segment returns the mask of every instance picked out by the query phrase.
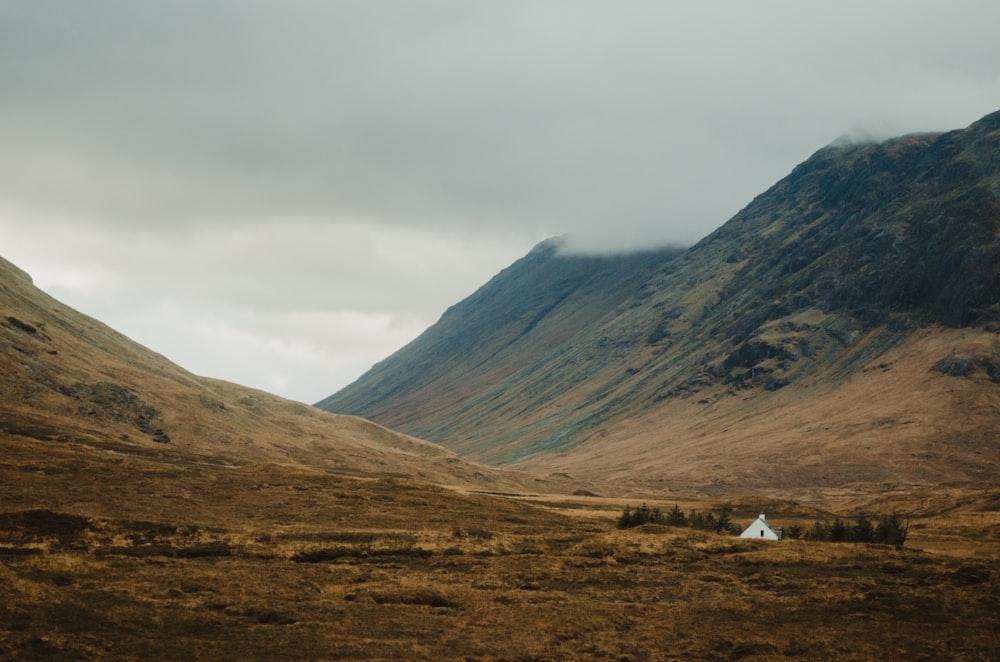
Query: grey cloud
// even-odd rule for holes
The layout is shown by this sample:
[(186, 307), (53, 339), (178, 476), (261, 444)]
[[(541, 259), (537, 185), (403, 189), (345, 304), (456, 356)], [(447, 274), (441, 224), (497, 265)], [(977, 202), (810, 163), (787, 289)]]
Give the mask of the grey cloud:
[(105, 1), (7, 5), (0, 127), (10, 148), (0, 160), (4, 195), (38, 205), (59, 203), (132, 224), (170, 219), (247, 221), (291, 213), (325, 216), (361, 215), (380, 222), (472, 229), (486, 225), (516, 226), (531, 234), (571, 232), (603, 241), (609, 224), (629, 227), (637, 242), (698, 239), (807, 154), (874, 114), (883, 114), (901, 131), (958, 127), (993, 109), (1000, 49), (990, 29), (1000, 11), (987, 2), (966, 1), (935, 9), (897, 2), (814, 8), (788, 2), (682, 4), (663, 3), (272, 2), (138, 3)]

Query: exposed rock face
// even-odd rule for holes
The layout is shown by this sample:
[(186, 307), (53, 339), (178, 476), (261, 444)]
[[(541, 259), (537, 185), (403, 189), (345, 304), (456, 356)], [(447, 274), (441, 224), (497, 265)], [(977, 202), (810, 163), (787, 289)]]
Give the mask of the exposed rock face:
[(147, 404), (131, 390), (123, 386), (109, 382), (101, 382), (93, 384), (78, 383), (69, 389), (64, 389), (65, 394), (82, 402), (77, 410), (82, 415), (104, 420), (129, 423), (143, 433), (151, 435), (154, 441), (164, 443), (170, 440), (160, 429), (154, 427), (153, 422), (159, 415), (158, 410)]
[(1000, 352), (995, 352), (991, 355), (980, 355), (976, 356), (962, 355), (950, 355), (942, 359), (935, 364), (934, 369), (944, 374), (955, 377), (970, 377), (978, 374), (980, 370), (993, 382), (1000, 383)]
[[(918, 331), (936, 326), (994, 328), (1000, 319), (1000, 111), (960, 131), (902, 137), (879, 144), (835, 145), (823, 148), (690, 250), (599, 258), (566, 256), (553, 241), (541, 245), (449, 311), (426, 333), (319, 406), (334, 412), (358, 414), (490, 462), (511, 462), (568, 449), (684, 399), (710, 405), (814, 383), (841, 384)], [(944, 372), (965, 369), (957, 363)]]

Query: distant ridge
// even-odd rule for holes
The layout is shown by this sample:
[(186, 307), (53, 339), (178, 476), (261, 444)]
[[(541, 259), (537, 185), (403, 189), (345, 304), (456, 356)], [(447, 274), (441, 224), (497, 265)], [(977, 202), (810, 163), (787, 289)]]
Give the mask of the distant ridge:
[[(448, 312), (422, 336), (370, 370), (355, 383), (317, 404), (326, 410), (361, 415), (483, 461), (657, 481), (683, 481), (720, 488), (740, 482), (761, 487), (791, 484), (995, 479), (998, 475), (996, 429), (1000, 429), (1000, 170), (1000, 115), (997, 111), (961, 131), (906, 136), (876, 144), (835, 144), (821, 149), (693, 248), (613, 257), (562, 256), (553, 242), (543, 243)], [(939, 362), (961, 354), (975, 369), (960, 378), (935, 369)], [(856, 429), (861, 437), (877, 430), (878, 448), (859, 454), (841, 424)], [(772, 431), (777, 410), (799, 422)], [(938, 447), (956, 436), (989, 441), (953, 443), (946, 454)], [(825, 470), (802, 459), (801, 452), (824, 458)], [(866, 409), (836, 407), (856, 397), (868, 405)], [(931, 453), (934, 462), (912, 463), (914, 453)], [(894, 476), (884, 463), (892, 461), (905, 468)], [(889, 373), (901, 381), (891, 387), (882, 384)], [(920, 426), (902, 423), (911, 412)], [(770, 440), (755, 437), (767, 429)]]

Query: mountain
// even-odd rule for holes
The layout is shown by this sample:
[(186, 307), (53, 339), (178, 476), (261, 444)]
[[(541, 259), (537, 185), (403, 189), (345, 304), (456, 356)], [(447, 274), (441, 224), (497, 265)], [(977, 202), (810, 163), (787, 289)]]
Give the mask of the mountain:
[(452, 452), (356, 417), (333, 415), (253, 389), (193, 375), (101, 323), (63, 305), (35, 287), (29, 275), (0, 258), (0, 403), (0, 440), (8, 457), (18, 451), (38, 458), (51, 453), (75, 453), (80, 457), (128, 457), (158, 462), (236, 467), (257, 464), (273, 464), (362, 476), (405, 476), (445, 484), (490, 485), (507, 481), (509, 476), (460, 459)]
[(641, 482), (654, 486), (687, 485), (711, 492), (997, 481), (1000, 396), (1000, 115), (997, 111), (961, 131), (906, 136), (877, 144), (834, 143), (820, 150), (693, 248), (604, 257), (565, 254), (557, 240), (543, 243), (444, 314), (437, 324), (346, 388), (317, 404), (326, 410), (358, 415), (443, 445), (477, 461)]

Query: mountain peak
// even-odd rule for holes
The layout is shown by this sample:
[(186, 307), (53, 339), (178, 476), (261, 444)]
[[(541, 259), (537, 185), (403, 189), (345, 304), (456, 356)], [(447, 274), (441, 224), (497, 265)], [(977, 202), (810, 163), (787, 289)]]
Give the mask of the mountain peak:
[[(822, 148), (690, 250), (601, 258), (567, 257), (546, 241), (451, 310), (437, 325), (352, 385), (318, 404), (331, 411), (360, 414), (491, 463), (521, 462), (550, 469), (599, 471), (604, 454), (613, 449), (620, 473), (669, 476), (704, 485), (732, 482), (734, 468), (711, 470), (705, 450), (728, 440), (727, 453), (745, 458), (741, 471), (752, 481), (797, 481), (796, 473), (817, 477), (796, 458), (782, 468), (767, 458), (788, 458), (769, 442), (742, 439), (733, 428), (762, 429), (778, 404), (800, 410), (804, 421), (818, 415), (851, 422), (852, 411), (827, 406), (857, 384), (880, 384), (879, 369), (910, 376), (852, 424), (885, 438), (910, 440), (882, 451), (902, 462), (914, 433), (893, 426), (878, 428), (877, 420), (899, 421), (939, 406), (926, 399), (942, 387), (934, 366), (949, 353), (949, 341), (965, 347), (971, 363), (1000, 376), (1000, 347), (991, 331), (1000, 328), (1000, 136), (997, 112), (961, 131), (909, 135), (882, 142)], [(801, 434), (785, 448), (841, 448), (825, 460), (833, 467), (856, 459), (815, 420), (790, 426)], [(832, 470), (819, 482), (888, 479), (884, 471), (869, 465), (864, 471)], [(957, 403), (943, 416), (963, 416), (990, 430), (1000, 425), (995, 413), (971, 413)], [(969, 380), (950, 384), (996, 402), (1000, 396), (987, 377), (988, 387)], [(943, 421), (916, 435), (932, 448), (948, 435)], [(969, 478), (957, 455), (940, 471)], [(929, 481), (930, 467), (908, 473), (906, 479)]]

